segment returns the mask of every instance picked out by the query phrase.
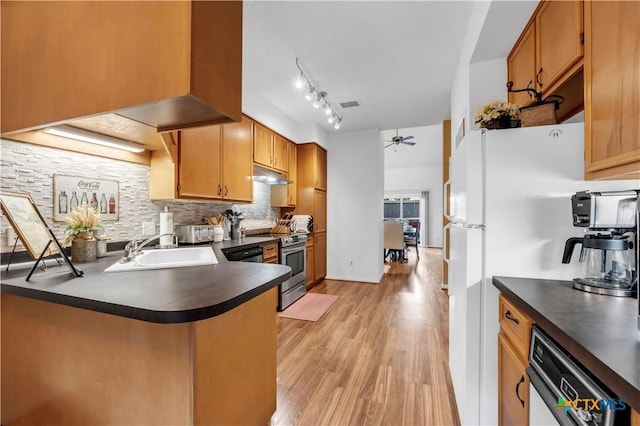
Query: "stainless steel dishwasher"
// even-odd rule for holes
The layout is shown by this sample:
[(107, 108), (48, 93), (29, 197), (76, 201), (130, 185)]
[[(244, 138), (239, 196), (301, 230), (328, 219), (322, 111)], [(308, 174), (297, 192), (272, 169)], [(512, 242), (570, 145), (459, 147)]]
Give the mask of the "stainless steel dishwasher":
[(530, 394), (529, 421), (530, 425), (598, 426), (628, 426), (630, 422), (630, 408), (623, 399), (618, 398), (595, 379), (576, 361), (535, 324), (532, 329), (529, 358), (529, 366), (526, 370), (530, 379)]
[(230, 261), (255, 262), (260, 263), (263, 261), (262, 254), (263, 254), (261, 245), (255, 247), (245, 248), (235, 249), (237, 250), (230, 249), (226, 249), (222, 250), (227, 260)]

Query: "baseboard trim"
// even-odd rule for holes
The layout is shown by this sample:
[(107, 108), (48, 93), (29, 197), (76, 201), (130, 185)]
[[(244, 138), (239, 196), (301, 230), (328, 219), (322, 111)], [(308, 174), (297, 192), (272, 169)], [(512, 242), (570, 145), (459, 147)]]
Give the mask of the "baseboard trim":
[(344, 281), (353, 282), (359, 282), (370, 283), (379, 284), (384, 274), (383, 273), (378, 281), (374, 281), (372, 280), (353, 277), (346, 277), (330, 276), (326, 276), (325, 279), (328, 280)]

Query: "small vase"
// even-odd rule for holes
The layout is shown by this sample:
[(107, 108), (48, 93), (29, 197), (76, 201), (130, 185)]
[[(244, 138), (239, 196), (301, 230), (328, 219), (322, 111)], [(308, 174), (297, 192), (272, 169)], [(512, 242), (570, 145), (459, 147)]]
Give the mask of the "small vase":
[(97, 258), (97, 240), (83, 240), (77, 239), (72, 242), (71, 247), (71, 255), (72, 261), (77, 262), (84, 262), (95, 261)]

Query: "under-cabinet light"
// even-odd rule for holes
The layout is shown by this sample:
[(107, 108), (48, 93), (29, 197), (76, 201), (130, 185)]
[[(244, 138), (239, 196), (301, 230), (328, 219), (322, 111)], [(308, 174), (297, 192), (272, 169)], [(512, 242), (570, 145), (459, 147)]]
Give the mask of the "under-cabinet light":
[(67, 125), (59, 125), (54, 127), (48, 127), (44, 129), (44, 133), (50, 134), (71, 139), (113, 148), (124, 150), (135, 153), (141, 153), (146, 149), (138, 144), (128, 141), (105, 135), (100, 134)]

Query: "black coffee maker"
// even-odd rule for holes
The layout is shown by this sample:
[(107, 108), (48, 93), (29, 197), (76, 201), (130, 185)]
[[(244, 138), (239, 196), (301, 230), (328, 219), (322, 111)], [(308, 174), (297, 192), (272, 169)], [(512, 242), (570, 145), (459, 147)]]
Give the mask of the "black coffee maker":
[(574, 248), (578, 243), (582, 246), (579, 259), (582, 269), (582, 276), (574, 279), (574, 288), (588, 292), (616, 296), (635, 296), (638, 285), (637, 267), (638, 263), (638, 252), (636, 248), (638, 243), (638, 197), (640, 190), (596, 192), (585, 191), (576, 193), (572, 197), (573, 226), (585, 228), (585, 236), (578, 238), (571, 238), (566, 241), (562, 262), (566, 264), (570, 262)]

